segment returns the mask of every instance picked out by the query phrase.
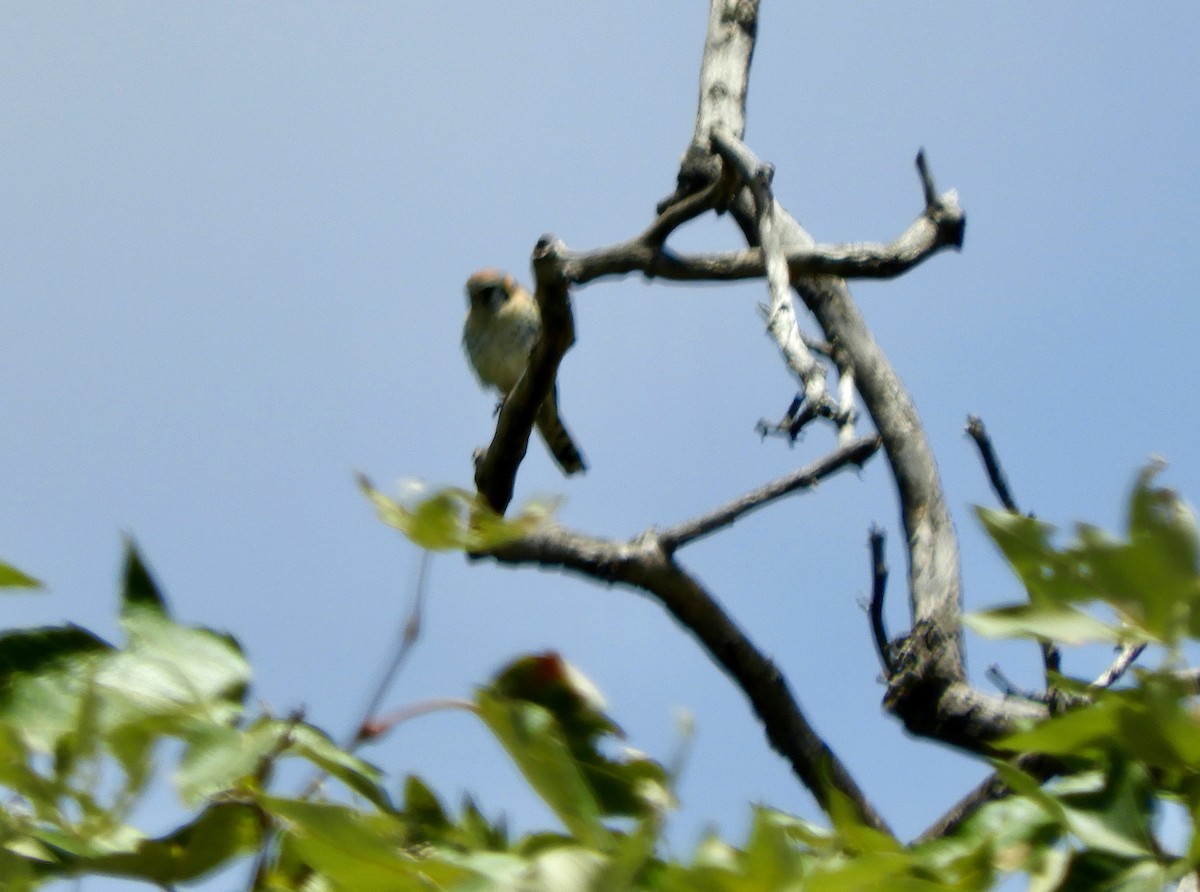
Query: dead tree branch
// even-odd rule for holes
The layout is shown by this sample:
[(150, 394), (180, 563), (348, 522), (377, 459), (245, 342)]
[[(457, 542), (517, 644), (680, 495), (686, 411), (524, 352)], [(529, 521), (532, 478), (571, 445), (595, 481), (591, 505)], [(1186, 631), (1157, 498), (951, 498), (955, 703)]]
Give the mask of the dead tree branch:
[[(564, 259), (565, 276), (574, 284), (585, 284), (601, 278), (639, 273), (647, 277), (680, 282), (723, 282), (762, 278), (767, 273), (763, 251), (756, 247), (740, 251), (693, 254), (677, 254), (664, 249), (660, 238), (695, 216), (714, 207), (708, 206), (722, 191), (719, 184), (709, 184), (710, 192), (697, 194), (692, 205), (670, 210), (671, 218), (657, 218), (644, 233), (629, 241), (589, 252), (569, 252)], [(954, 240), (955, 225), (935, 222), (924, 212), (902, 235), (889, 243), (857, 243), (846, 245), (823, 245), (814, 243), (804, 247), (789, 247), (784, 254), (790, 277), (829, 275), (850, 279), (890, 279), (905, 273), (940, 251), (959, 246)]]
[(885, 551), (885, 536), (883, 530), (874, 526), (870, 531), (869, 541), (872, 575), (872, 592), (868, 607), (871, 629), (885, 679), (890, 679), (895, 670), (883, 615), (884, 603), (888, 573)]
[[(543, 328), (523, 376), (505, 401), (491, 445), (476, 463), (476, 486), (490, 505), (502, 514), (511, 500), (516, 471), (525, 453), (536, 410), (550, 391), (562, 356), (575, 340), (568, 286), (635, 272), (678, 281), (724, 281), (765, 276), (769, 289), (768, 324), (788, 367), (801, 381), (807, 409), (838, 421), (840, 447), (824, 459), (688, 523), (626, 541), (609, 541), (558, 528), (545, 529), (481, 555), (506, 564), (559, 568), (596, 581), (626, 586), (657, 599), (688, 631), (747, 696), (772, 745), (825, 809), (837, 791), (852, 803), (863, 821), (882, 830), (886, 825), (840, 761), (809, 724), (776, 665), (755, 647), (704, 586), (675, 561), (676, 550), (791, 492), (811, 486), (848, 464), (861, 464), (882, 445), (897, 488), (907, 556), (912, 629), (897, 645), (882, 640), (882, 561), (876, 556), (875, 634), (890, 682), (885, 704), (913, 732), (977, 752), (991, 752), (991, 742), (1024, 719), (1045, 717), (1046, 707), (986, 696), (967, 683), (963, 666), (958, 544), (930, 447), (912, 401), (859, 314), (845, 278), (896, 276), (944, 248), (961, 246), (966, 221), (953, 191), (938, 195), (923, 151), (916, 159), (925, 205), (919, 218), (893, 243), (819, 247), (771, 193), (771, 172), (742, 141), (749, 70), (757, 28), (758, 0), (712, 0), (701, 74), (696, 129), (682, 161), (675, 191), (657, 206), (658, 216), (644, 232), (627, 242), (589, 252), (572, 252), (550, 236), (539, 241), (533, 260)], [(664, 246), (677, 227), (707, 211), (731, 212), (749, 246), (738, 252), (678, 256)], [(825, 362), (814, 357), (798, 327), (792, 288), (816, 320), (840, 375), (837, 400), (827, 393)], [(878, 437), (853, 440), (855, 388), (877, 428)]]
[(593, 580), (623, 585), (652, 596), (669, 611), (744, 692), (762, 724), (771, 746), (784, 757), (823, 809), (828, 807), (835, 790), (854, 804), (861, 818), (873, 827), (886, 831), (888, 826), (856, 784), (847, 769), (814, 730), (794, 698), (783, 675), (772, 661), (758, 650), (712, 595), (675, 561), (653, 529), (629, 541), (608, 541), (556, 527), (498, 548), (489, 554), (500, 563), (561, 568)]
[(879, 449), (878, 437), (865, 437), (839, 448), (819, 461), (770, 483), (694, 520), (661, 531), (657, 536), (666, 554), (672, 554), (679, 548), (734, 523), (737, 519), (782, 497), (802, 489), (814, 488), (819, 482), (847, 465), (854, 465), (860, 468)]
[(1110, 687), (1124, 675), (1146, 648), (1145, 643), (1139, 644), (1128, 644), (1123, 647), (1116, 658), (1106, 671), (1102, 673), (1090, 686), (1097, 689), (1105, 689)]
[(1017, 514), (1021, 513), (1014, 500), (990, 437), (981, 418), (972, 414), (968, 419), (966, 430), (978, 449), (991, 485), (998, 499), (1007, 511)]
[(774, 215), (775, 204), (771, 187), (774, 171), (770, 165), (763, 164), (741, 140), (719, 127), (710, 134), (713, 148), (747, 186), (753, 197), (756, 216), (755, 222), (763, 256), (770, 301), (766, 315), (768, 332), (778, 345), (786, 365), (799, 381), (808, 417), (820, 415), (833, 418), (839, 409), (838, 404), (828, 393), (826, 368), (813, 357), (801, 335), (792, 298), (789, 271), (783, 242)]

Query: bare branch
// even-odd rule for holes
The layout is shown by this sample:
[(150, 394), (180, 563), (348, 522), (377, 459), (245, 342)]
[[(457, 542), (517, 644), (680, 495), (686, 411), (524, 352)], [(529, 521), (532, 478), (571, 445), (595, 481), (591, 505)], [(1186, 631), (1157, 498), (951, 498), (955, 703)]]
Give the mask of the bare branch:
[[(645, 233), (627, 242), (587, 252), (569, 252), (564, 258), (564, 272), (570, 282), (583, 285), (600, 278), (640, 273), (650, 278), (688, 282), (721, 282), (762, 278), (767, 271), (761, 250), (754, 248), (741, 251), (694, 254), (677, 254), (666, 250), (654, 242), (663, 228), (672, 228), (683, 223), (659, 219)], [(831, 275), (849, 279), (890, 279), (905, 273), (949, 245), (935, 225), (923, 215), (892, 243), (857, 243), (845, 245), (811, 245), (805, 248), (791, 247), (784, 253), (791, 278), (814, 275)], [(721, 192), (715, 185), (712, 192), (696, 193), (691, 199), (698, 205), (708, 202)], [(679, 212), (680, 218), (696, 209), (684, 206)]]
[(981, 418), (970, 414), (965, 431), (977, 446), (991, 485), (997, 497), (1006, 510), (1017, 514), (1021, 513), (1012, 496), (1004, 473), (994, 449), (991, 439)]
[(776, 500), (799, 490), (813, 488), (822, 480), (848, 465), (862, 466), (879, 448), (879, 439), (873, 436), (860, 439), (841, 447), (818, 461), (768, 484), (694, 520), (661, 531), (657, 536), (665, 553), (671, 555), (679, 548), (730, 525), (743, 516)]
[(858, 414), (855, 404), (855, 387), (853, 366), (839, 366), (838, 393), (838, 404), (837, 415), (841, 420), (839, 425), (838, 436), (839, 443), (847, 442), (854, 437), (854, 427)]
[(890, 678), (895, 671), (884, 621), (883, 611), (888, 573), (885, 550), (885, 534), (880, 527), (872, 527), (869, 539), (872, 573), (872, 593), (869, 605), (869, 616), (873, 636), (885, 679)]
[(574, 342), (574, 322), (569, 300), (567, 280), (562, 271), (562, 255), (565, 249), (561, 242), (547, 234), (538, 241), (533, 253), (533, 265), (537, 285), (535, 295), (541, 314), (541, 334), (531, 353), (524, 374), (504, 401), (491, 444), (476, 461), (475, 484), (492, 509), (503, 515), (512, 498), (516, 472), (526, 453), (531, 430), (538, 410), (552, 389), (562, 357)]
[(986, 677), (1000, 690), (1005, 697), (1013, 697), (1037, 703), (1049, 704), (1051, 699), (1050, 692), (1037, 692), (1021, 687), (1007, 677), (998, 664), (990, 664), (985, 673)]
[(710, 150), (709, 140), (713, 129), (721, 128), (741, 139), (745, 126), (745, 108), (750, 68), (757, 32), (758, 0), (711, 0), (708, 24), (700, 71), (699, 97), (694, 136), (682, 159), (675, 192), (658, 204), (660, 210), (717, 179), (721, 166)]
[(1147, 645), (1143, 644), (1128, 644), (1123, 646), (1117, 657), (1107, 670), (1103, 673), (1092, 683), (1091, 688), (1108, 688), (1124, 675), (1145, 649)]
[(787, 366), (799, 380), (805, 400), (815, 413), (829, 415), (836, 410), (838, 404), (828, 394), (825, 367), (814, 358), (801, 336), (792, 298), (790, 276), (783, 243), (774, 218), (775, 204), (771, 188), (774, 171), (770, 165), (762, 163), (740, 139), (718, 127), (710, 133), (713, 147), (726, 163), (732, 166), (753, 194), (756, 212), (756, 225), (764, 261), (771, 306), (767, 315), (767, 330), (778, 345)]
[(557, 528), (533, 534), (498, 548), (486, 555), (506, 564), (561, 568), (597, 581), (624, 585), (654, 597), (698, 640), (713, 660), (727, 673), (748, 698), (773, 748), (787, 759), (794, 772), (827, 811), (835, 790), (854, 804), (862, 820), (885, 832), (888, 828), (843, 765), (808, 722), (776, 665), (759, 651), (713, 597), (696, 579), (679, 566), (665, 549), (659, 537), (651, 530), (630, 541), (613, 542)]
[(957, 194), (953, 189), (939, 197), (923, 148), (916, 157), (916, 164), (922, 184), (926, 208), (926, 216), (936, 225), (948, 244), (956, 248), (961, 248), (965, 232), (965, 217), (957, 203)]
[[(829, 341), (845, 354), (854, 370), (858, 391), (879, 432), (897, 485), (908, 550), (909, 587), (914, 625), (913, 641), (936, 645), (936, 651), (922, 652), (913, 667), (920, 684), (896, 688), (893, 706), (905, 710), (908, 695), (934, 681), (938, 687), (964, 678), (960, 636), (960, 585), (957, 541), (931, 450), (912, 401), (860, 315), (844, 281), (826, 276), (804, 276), (792, 280)], [(789, 251), (811, 248), (813, 240), (780, 205), (774, 213)], [(739, 199), (733, 210), (753, 239), (753, 221), (749, 207)], [(916, 699), (922, 709), (937, 705), (923, 696)]]
[[(954, 805), (914, 840), (913, 845), (944, 837), (953, 831), (983, 805), (1008, 795), (1010, 790), (997, 774), (993, 773)], [(1039, 780), (1047, 780), (1058, 771), (1059, 766), (1056, 761), (1037, 755), (1029, 755), (1014, 760), (1016, 766)]]

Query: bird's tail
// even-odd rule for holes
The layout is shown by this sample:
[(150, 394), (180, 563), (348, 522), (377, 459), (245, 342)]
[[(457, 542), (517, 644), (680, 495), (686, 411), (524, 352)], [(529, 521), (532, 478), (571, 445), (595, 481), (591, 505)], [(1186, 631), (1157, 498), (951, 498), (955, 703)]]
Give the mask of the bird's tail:
[(536, 420), (536, 426), (555, 460), (566, 476), (586, 471), (587, 467), (582, 455), (559, 417), (555, 395), (553, 392), (539, 409)]

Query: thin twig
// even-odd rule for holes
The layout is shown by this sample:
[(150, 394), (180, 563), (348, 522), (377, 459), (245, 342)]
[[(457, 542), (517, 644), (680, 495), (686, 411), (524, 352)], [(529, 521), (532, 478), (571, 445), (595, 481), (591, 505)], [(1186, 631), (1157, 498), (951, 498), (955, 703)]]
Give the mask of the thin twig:
[(419, 639), (422, 627), (428, 570), (431, 554), (429, 550), (422, 550), (412, 605), (395, 646), (392, 658), (384, 670), (361, 712), (358, 724), (347, 740), (346, 749), (352, 752), (367, 736), (364, 732), (374, 721), (381, 705), (405, 666), (413, 648)]
[(441, 711), (460, 710), (471, 712), (478, 712), (478, 707), (474, 702), (466, 699), (445, 697), (424, 701), (395, 710), (383, 716), (373, 717), (361, 727), (359, 738), (363, 742), (374, 741), (392, 730), (399, 725), (414, 718)]
[(732, 501), (700, 517), (659, 532), (658, 538), (668, 556), (681, 547), (727, 526), (749, 513), (796, 491), (814, 487), (822, 480), (848, 465), (862, 466), (879, 448), (879, 439), (875, 436), (861, 438), (837, 449), (815, 462)]
[[(432, 552), (422, 549), (412, 604), (394, 646), (391, 659), (371, 691), (353, 729), (347, 735), (344, 750), (352, 753), (365, 741), (371, 738), (371, 732), (376, 714), (406, 664), (412, 650), (419, 639), (423, 620), (425, 592), (427, 588), (428, 570)], [(327, 772), (319, 770), (312, 777), (299, 796), (303, 799), (313, 795), (327, 777)]]
[(869, 615), (872, 633), (885, 678), (889, 678), (895, 673), (895, 666), (891, 656), (889, 640), (887, 636), (883, 612), (888, 574), (885, 547), (885, 534), (882, 528), (872, 526), (869, 537), (872, 577), (872, 592), (869, 604)]
[(996, 663), (989, 665), (985, 673), (986, 677), (1007, 697), (1013, 697), (1036, 703), (1049, 703), (1050, 695), (1045, 692), (1037, 692), (1021, 687), (1008, 678)]
[(1103, 673), (1090, 685), (1094, 688), (1109, 688), (1127, 672), (1130, 667), (1138, 658), (1146, 648), (1146, 643), (1124, 645), (1114, 661), (1107, 670)]
[(1021, 513), (1010, 491), (1007, 480), (993, 446), (991, 439), (981, 418), (970, 414), (965, 431), (977, 446), (991, 485), (997, 497), (1005, 509), (1015, 514)]

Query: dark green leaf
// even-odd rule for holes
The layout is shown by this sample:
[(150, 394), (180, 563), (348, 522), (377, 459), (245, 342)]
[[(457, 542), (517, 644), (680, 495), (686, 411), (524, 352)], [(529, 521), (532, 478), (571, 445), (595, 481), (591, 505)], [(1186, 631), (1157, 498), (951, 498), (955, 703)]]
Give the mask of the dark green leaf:
[(46, 627), (0, 633), (0, 692), (6, 691), (14, 675), (37, 673), (56, 666), (68, 666), (76, 661), (89, 659), (96, 654), (111, 649), (110, 645), (89, 631), (73, 625)]
[(165, 616), (167, 612), (166, 603), (132, 539), (127, 539), (125, 543), (125, 560), (122, 576), (121, 593), (122, 615), (133, 609), (144, 608), (152, 610)]

